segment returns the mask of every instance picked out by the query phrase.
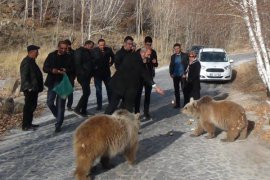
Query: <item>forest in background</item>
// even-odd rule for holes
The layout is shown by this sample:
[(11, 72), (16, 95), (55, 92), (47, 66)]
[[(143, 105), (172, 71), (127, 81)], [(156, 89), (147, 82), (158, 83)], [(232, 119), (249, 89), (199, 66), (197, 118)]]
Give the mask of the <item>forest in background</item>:
[[(195, 44), (205, 45), (209, 47), (219, 47), (224, 48), (229, 51), (250, 47), (249, 42), (248, 32), (239, 8), (232, 4), (235, 0), (124, 0), (17, 0), (0, 0), (0, 42), (2, 54), (0, 57), (0, 66), (4, 66), (6, 61), (10, 58), (10, 52), (16, 58), (15, 62), (19, 62), (23, 56), (20, 55), (22, 49), (25, 54), (25, 47), (29, 44), (36, 44), (42, 47), (43, 51), (40, 58), (43, 60), (49, 51), (55, 49), (57, 42), (67, 38), (71, 40), (74, 48), (79, 47), (85, 40), (90, 39), (96, 42), (100, 37), (104, 38), (113, 49), (117, 49), (121, 46), (123, 39), (126, 35), (132, 35), (135, 39), (136, 44), (141, 47), (144, 36), (148, 35), (152, 36), (154, 40), (153, 47), (157, 50), (160, 63), (167, 64), (169, 60), (169, 56), (172, 52), (172, 47), (175, 42), (181, 43), (184, 50)], [(270, 6), (269, 0), (259, 0), (258, 7), (266, 41), (269, 42), (270, 28), (269, 22), (270, 18), (268, 10)], [(10, 72), (8, 67), (0, 73)], [(3, 56), (8, 58), (1, 59)]]

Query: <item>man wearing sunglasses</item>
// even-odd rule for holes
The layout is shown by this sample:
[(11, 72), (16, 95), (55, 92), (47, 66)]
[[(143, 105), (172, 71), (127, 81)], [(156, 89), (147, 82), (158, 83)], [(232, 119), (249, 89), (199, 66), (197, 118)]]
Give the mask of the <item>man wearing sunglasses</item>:
[[(174, 53), (171, 57), (171, 59), (169, 67), (169, 71), (170, 75), (173, 80), (175, 96), (175, 103), (174, 108), (180, 108), (180, 83), (181, 85), (182, 92), (184, 92), (184, 85), (185, 81), (183, 78), (183, 76), (188, 65), (188, 55), (185, 53), (181, 51), (181, 45), (178, 43), (177, 43), (173, 45)], [(185, 94), (184, 97), (184, 102), (186, 102), (185, 98)]]

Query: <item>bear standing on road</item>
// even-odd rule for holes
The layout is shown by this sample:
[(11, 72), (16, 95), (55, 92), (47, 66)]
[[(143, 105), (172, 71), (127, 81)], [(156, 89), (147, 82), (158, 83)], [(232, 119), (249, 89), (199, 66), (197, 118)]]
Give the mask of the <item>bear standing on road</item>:
[(197, 127), (193, 134), (190, 135), (196, 137), (204, 133), (206, 131), (208, 134), (207, 138), (215, 138), (215, 126), (223, 130), (227, 131), (227, 138), (221, 140), (225, 142), (230, 142), (234, 141), (238, 137), (238, 139), (245, 139), (247, 136), (247, 132), (248, 122), (246, 116), (245, 111), (243, 107), (231, 101), (226, 100), (218, 101), (213, 100), (210, 96), (205, 96), (197, 100), (192, 100), (183, 108), (182, 112), (187, 115), (192, 116), (198, 120)]
[(138, 133), (140, 125), (139, 114), (135, 114), (131, 113), (126, 110), (117, 110), (111, 115), (98, 115), (91, 118), (86, 121), (79, 126), (76, 130), (73, 141), (73, 145), (75, 153), (76, 161), (76, 168), (75, 175), (77, 180), (83, 180), (90, 179), (87, 176), (95, 160), (101, 158), (101, 163), (104, 168), (109, 168), (109, 159), (115, 156), (119, 153), (123, 153), (125, 157), (130, 164), (133, 164), (135, 160), (138, 144)]

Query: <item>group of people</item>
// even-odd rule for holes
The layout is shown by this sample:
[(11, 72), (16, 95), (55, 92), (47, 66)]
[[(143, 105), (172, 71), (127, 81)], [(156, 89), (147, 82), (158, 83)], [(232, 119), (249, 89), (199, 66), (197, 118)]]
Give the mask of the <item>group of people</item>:
[[(140, 112), (141, 97), (143, 88), (145, 89), (144, 110), (144, 118), (149, 119), (151, 118), (149, 111), (151, 93), (153, 87), (159, 94), (163, 95), (164, 91), (154, 82), (155, 71), (155, 67), (158, 67), (157, 54), (152, 47), (153, 40), (150, 36), (145, 37), (144, 46), (137, 50), (134, 40), (131, 36), (126, 36), (122, 48), (114, 54), (111, 48), (107, 47), (104, 39), (99, 39), (96, 48), (94, 42), (89, 40), (85, 42), (83, 46), (75, 50), (72, 49), (70, 40), (59, 41), (57, 50), (50, 53), (44, 62), (43, 71), (47, 76), (44, 85), (48, 88), (47, 97), (47, 105), (56, 119), (55, 132), (60, 132), (63, 122), (66, 105), (68, 110), (72, 111), (81, 116), (87, 116), (92, 114), (87, 110), (88, 99), (91, 93), (90, 84), (91, 78), (93, 77), (96, 90), (97, 105), (96, 110), (102, 110), (102, 82), (104, 83), (106, 90), (109, 104), (105, 110), (105, 114), (111, 114), (118, 108), (123, 108), (136, 113)], [(37, 107), (38, 93), (43, 91), (43, 78), (42, 73), (35, 61), (38, 55), (39, 46), (31, 45), (26, 48), (28, 53), (21, 63), (20, 69), (21, 79), (21, 91), (23, 91), (25, 98), (25, 104), (23, 112), (23, 117), (22, 130), (27, 131), (36, 129), (39, 125), (32, 124), (33, 118), (33, 113)], [(184, 103), (185, 105), (190, 97), (199, 98), (199, 80), (197, 74), (200, 70), (200, 65), (196, 58), (195, 53), (190, 52), (189, 56), (185, 53), (181, 52), (181, 44), (175, 44), (174, 47), (175, 54), (171, 56), (170, 69), (170, 74), (173, 79), (174, 84), (176, 101), (175, 108), (180, 108), (180, 95), (179, 84), (181, 84), (184, 95)], [(73, 102), (73, 93), (69, 95), (66, 99), (61, 98), (53, 89), (62, 81), (64, 73), (68, 76), (72, 87), (76, 78), (82, 89), (82, 95), (74, 109), (72, 108)], [(115, 65), (116, 72), (111, 76), (110, 66)]]

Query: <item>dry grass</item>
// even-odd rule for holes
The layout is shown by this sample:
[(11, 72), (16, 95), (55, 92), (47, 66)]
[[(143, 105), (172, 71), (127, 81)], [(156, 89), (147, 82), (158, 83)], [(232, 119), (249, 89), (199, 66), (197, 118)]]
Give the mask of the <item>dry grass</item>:
[(244, 63), (236, 67), (235, 70), (237, 73), (236, 78), (232, 86), (233, 89), (243, 91), (241, 92), (247, 93), (251, 93), (266, 92), (266, 88), (261, 79), (258, 73), (257, 66), (254, 60), (253, 62)]
[[(243, 106), (245, 107), (246, 111), (250, 111), (255, 112), (258, 117), (258, 119), (255, 123), (254, 133), (258, 138), (267, 142), (270, 142), (270, 118), (269, 119), (270, 111), (270, 105), (265, 101), (270, 98), (266, 96), (266, 87), (263, 83), (258, 73), (257, 67), (255, 62), (248, 62), (250, 63), (245, 63), (238, 66), (235, 70), (237, 71), (237, 75), (235, 80), (232, 85), (232, 90), (240, 91), (245, 94), (250, 95), (253, 97), (249, 99), (244, 102)], [(269, 127), (269, 128), (265, 128), (265, 127)]]
[[(1, 52), (0, 55), (0, 79), (4, 79), (9, 77), (18, 78), (20, 77), (19, 73), (20, 69), (20, 64), (22, 60), (27, 54), (26, 50), (19, 49), (21, 50), (17, 50), (6, 52)], [(37, 63), (41, 68), (43, 64), (43, 63), (47, 56), (50, 51), (52, 51), (52, 49), (47, 47), (42, 47), (39, 52), (39, 55), (37, 59)]]

